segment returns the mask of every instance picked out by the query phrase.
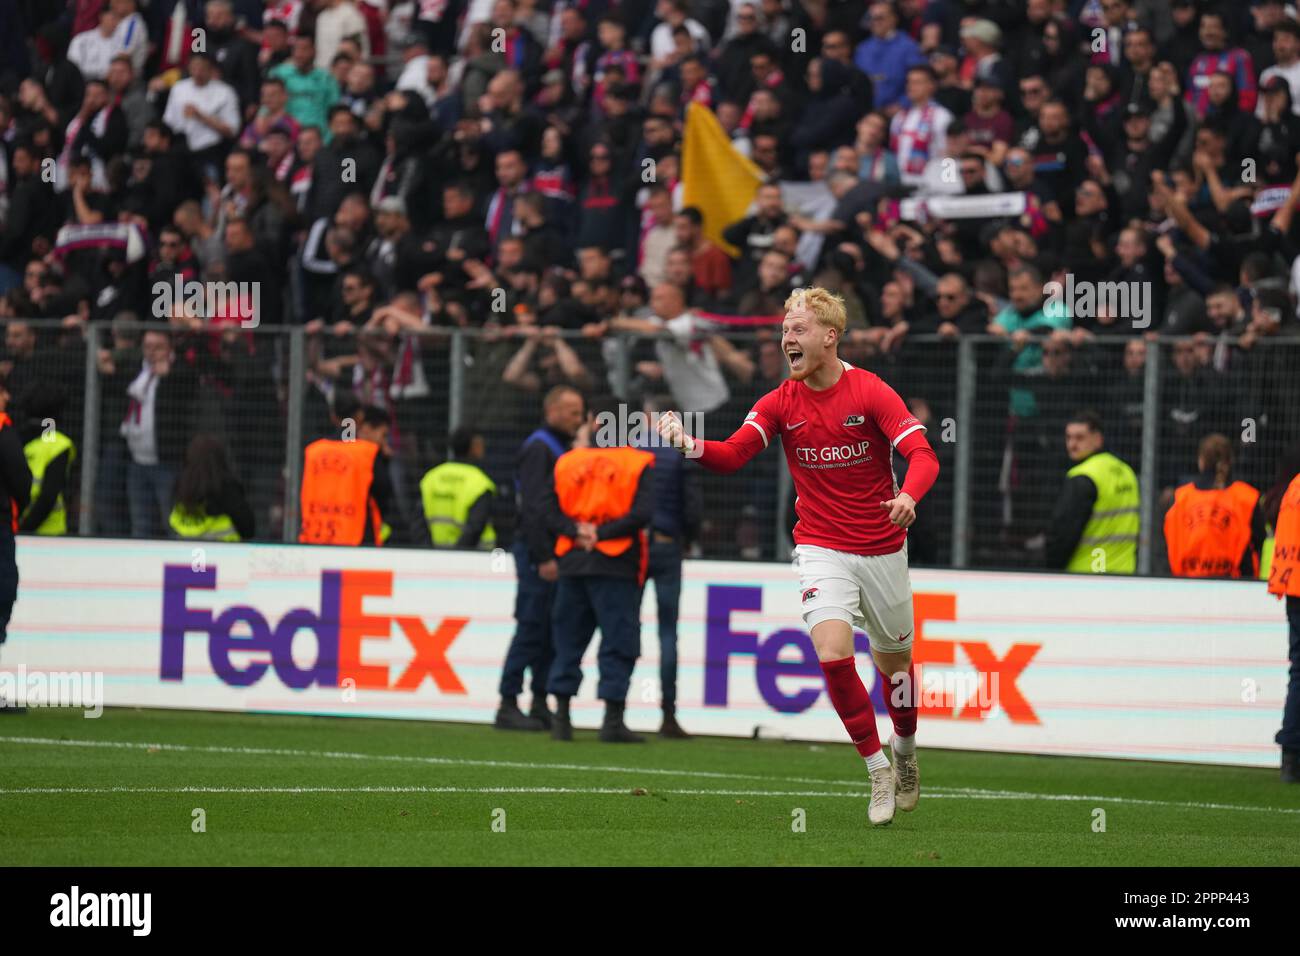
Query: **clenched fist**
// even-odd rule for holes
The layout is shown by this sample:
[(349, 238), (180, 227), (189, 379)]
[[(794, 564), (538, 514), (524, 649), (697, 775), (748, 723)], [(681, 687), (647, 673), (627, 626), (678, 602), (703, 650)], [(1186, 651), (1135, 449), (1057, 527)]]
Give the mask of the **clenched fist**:
[(681, 420), (674, 411), (663, 412), (658, 421), (657, 430), (661, 437), (672, 447), (684, 453), (691, 453), (694, 449), (694, 440), (686, 433)]

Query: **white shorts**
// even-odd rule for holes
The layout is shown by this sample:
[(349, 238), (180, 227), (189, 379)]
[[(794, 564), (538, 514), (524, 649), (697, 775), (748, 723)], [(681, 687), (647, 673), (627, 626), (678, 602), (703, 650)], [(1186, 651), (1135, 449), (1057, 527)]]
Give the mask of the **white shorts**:
[(795, 546), (793, 564), (798, 575), (802, 598), (802, 615), (808, 631), (825, 620), (840, 620), (866, 631), (872, 648), (883, 653), (898, 653), (911, 648), (914, 625), (912, 593), (908, 571), (907, 549), (905, 544), (899, 552), (883, 555), (857, 555), (813, 545)]

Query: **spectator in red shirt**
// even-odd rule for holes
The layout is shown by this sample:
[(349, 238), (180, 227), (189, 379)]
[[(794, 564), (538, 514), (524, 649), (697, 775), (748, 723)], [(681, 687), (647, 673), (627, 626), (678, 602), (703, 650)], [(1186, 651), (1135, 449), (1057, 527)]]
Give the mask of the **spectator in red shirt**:
[(1014, 136), (1014, 120), (1004, 107), (1005, 90), (992, 78), (980, 78), (974, 89), (971, 110), (964, 117), (962, 122), (968, 132), (968, 150), (979, 153), (999, 164)]
[(690, 253), (694, 280), (697, 289), (705, 295), (716, 299), (728, 293), (732, 284), (732, 267), (730, 258), (718, 247), (704, 237), (702, 231), (702, 215), (698, 208), (691, 206), (683, 209), (674, 219), (674, 227), (678, 244)]

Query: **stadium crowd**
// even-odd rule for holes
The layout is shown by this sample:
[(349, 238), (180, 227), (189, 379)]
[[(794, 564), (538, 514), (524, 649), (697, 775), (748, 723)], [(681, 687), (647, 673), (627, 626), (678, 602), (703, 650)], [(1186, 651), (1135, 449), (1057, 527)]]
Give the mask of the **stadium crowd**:
[[(1066, 474), (1065, 423), (1084, 406), (1101, 413), (1110, 450), (1139, 466), (1146, 363), (1161, 342), (1158, 486), (1170, 491), (1196, 473), (1199, 443), (1212, 432), (1230, 436), (1239, 477), (1270, 489), (1286, 449), (1300, 438), (1300, 329), (1295, 298), (1300, 252), (1300, 22), (1280, 0), (1236, 4), (1170, 0), (312, 0), (22, 0), (0, 7), (0, 315), (5, 325), (3, 369), (20, 415), (60, 406), (59, 431), (80, 442), (87, 328), (100, 327), (97, 533), (163, 535), (192, 434), (222, 435), (251, 504), (256, 537), (280, 538), (289, 362), (285, 337), (245, 327), (245, 300), (200, 312), (178, 300), (160, 312), (154, 286), (217, 281), (255, 290), (261, 327), (300, 326), (307, 332), (305, 442), (327, 433), (355, 407), (385, 411), (395, 542), (429, 543), (417, 483), (447, 453), (452, 330), (469, 329), (462, 415), (485, 440), (484, 469), (508, 489), (519, 442), (540, 423), (542, 395), (558, 384), (632, 403), (665, 391), (682, 410), (703, 413), (707, 437), (726, 436), (786, 370), (773, 317), (794, 287), (815, 283), (845, 297), (850, 321), (841, 355), (886, 377), (931, 426), (941, 458), (952, 454), (937, 430), (956, 410), (956, 342), (978, 334), (975, 529), (1000, 564), (1041, 564), (1054, 498)], [(714, 224), (683, 198), (683, 132), (692, 105), (702, 105), (764, 178), (747, 216)], [(705, 483), (706, 509), (704, 555), (774, 558), (776, 455), (748, 475), (740, 507)], [(1051, 301), (1051, 284), (1131, 291), (1127, 308)]]

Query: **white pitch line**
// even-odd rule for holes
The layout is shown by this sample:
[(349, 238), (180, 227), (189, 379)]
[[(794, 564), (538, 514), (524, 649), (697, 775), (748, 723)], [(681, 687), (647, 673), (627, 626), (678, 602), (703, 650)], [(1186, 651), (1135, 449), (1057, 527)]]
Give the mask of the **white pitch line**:
[(576, 764), (493, 760), (288, 749), (172, 744), (125, 741), (102, 741), (15, 736), (0, 736), (0, 743), (182, 752), (326, 759), (364, 760), (449, 766), (467, 766), (505, 769), (548, 770), (659, 775), (719, 779), (740, 779), (756, 781), (863, 787), (869, 783), (869, 779), (847, 780), (795, 777), (774, 777), (756, 774)]
[[(139, 794), (166, 795), (197, 794), (249, 795), (342, 794), (585, 795), (653, 796), (657, 795), (690, 796), (866, 799), (866, 792), (681, 789), (650, 790), (637, 794), (626, 788), (402, 786), (316, 787), (134, 787), (116, 786), (112, 787), (47, 787), (0, 789), (0, 795), (84, 795)], [(1069, 794), (1049, 794), (1009, 791), (990, 791), (966, 788), (959, 790), (926, 790), (925, 799), (1100, 802), (1109, 804), (1155, 806), (1168, 808), (1300, 814), (1300, 809), (1259, 807), (1223, 804), (1164, 801)]]
[[(836, 797), (865, 798), (864, 782), (702, 771), (571, 764), (481, 760), (346, 752), (151, 743), (145, 742), (72, 740), (53, 738), (0, 736), (0, 744), (6, 743), (203, 753), (284, 756), (502, 768), (643, 774), (817, 784), (860, 788), (855, 792), (836, 791), (655, 790), (650, 793), (695, 796)], [(177, 793), (257, 794), (332, 793), (587, 794), (629, 795), (627, 788), (463, 787), (413, 787), (231, 788), (209, 787), (158, 788), (26, 788), (0, 789), (0, 795), (47, 794)], [(1178, 809), (1300, 814), (1300, 809), (1197, 802), (1183, 802), (1078, 794), (1059, 794), (958, 787), (953, 788), (931, 787), (925, 790), (926, 799), (952, 799), (1102, 803), (1114, 805), (1145, 806)]]

